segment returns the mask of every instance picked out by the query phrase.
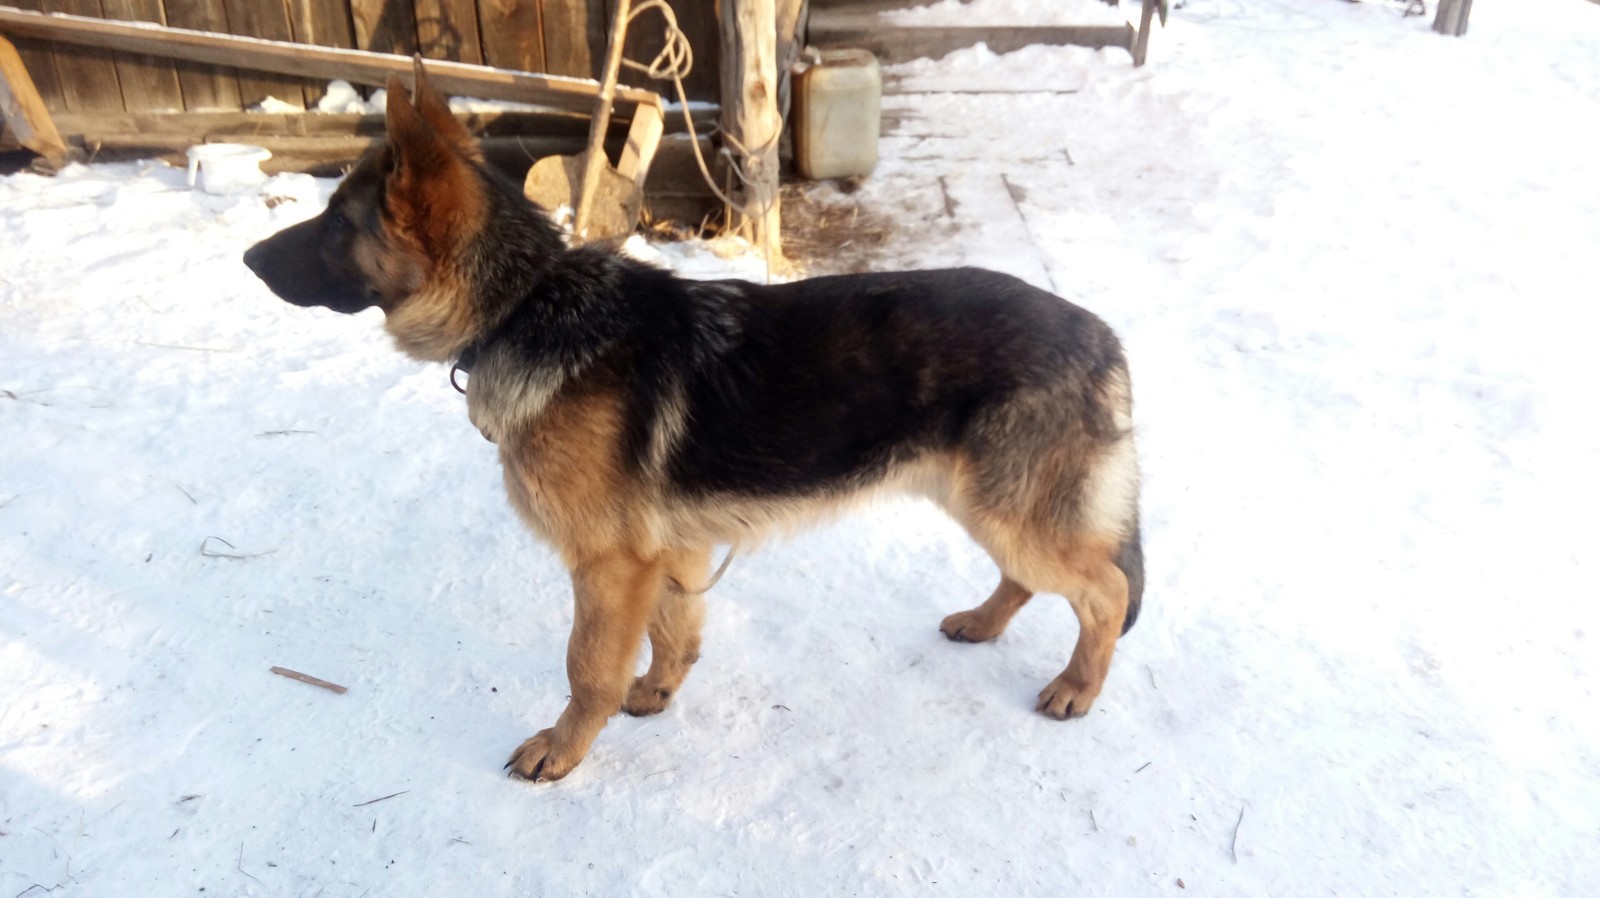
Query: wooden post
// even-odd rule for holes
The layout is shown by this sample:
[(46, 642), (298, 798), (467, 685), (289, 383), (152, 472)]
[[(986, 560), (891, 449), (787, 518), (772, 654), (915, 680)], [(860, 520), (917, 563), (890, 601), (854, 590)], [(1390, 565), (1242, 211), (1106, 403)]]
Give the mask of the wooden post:
[(1132, 50), (1133, 63), (1136, 67), (1143, 66), (1146, 61), (1148, 43), (1152, 26), (1153, 17), (1158, 0), (1143, 0), (1143, 5), (1140, 24)]
[(14, 45), (4, 37), (0, 35), (0, 112), (21, 145), (45, 157), (50, 164), (56, 166), (64, 164), (70, 156), (70, 150), (61, 138)]
[(604, 137), (609, 126), (612, 103), (616, 88), (627, 31), (630, 0), (617, 0), (607, 49), (607, 56), (599, 92), (596, 97), (587, 150), (583, 163), (583, 175), (581, 188), (575, 200), (575, 213), (573, 227), (573, 241), (579, 244), (586, 242), (592, 202), (601, 177), (601, 169), (610, 165), (603, 148)]
[(778, 109), (778, 86), (776, 66), (777, 38), (774, 0), (718, 0), (722, 55), (721, 126), (733, 157), (743, 168), (744, 178), (734, 177), (732, 196), (740, 207), (729, 209), (732, 229), (762, 247), (769, 260), (780, 258), (778, 184), (779, 168), (778, 145), (782, 124)]
[(1466, 33), (1472, 0), (1439, 0), (1436, 17), (1433, 28), (1436, 32), (1451, 36), (1461, 36)]

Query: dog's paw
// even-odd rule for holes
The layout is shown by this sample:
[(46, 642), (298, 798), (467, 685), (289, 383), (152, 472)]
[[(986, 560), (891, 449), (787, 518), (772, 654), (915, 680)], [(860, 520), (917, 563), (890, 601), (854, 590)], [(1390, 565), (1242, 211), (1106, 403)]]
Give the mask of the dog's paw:
[(998, 637), (1004, 630), (1004, 625), (997, 625), (990, 615), (985, 615), (978, 608), (966, 611), (954, 613), (944, 618), (940, 626), (941, 631), (950, 641), (975, 643), (990, 641)]
[(1035, 709), (1040, 713), (1058, 720), (1082, 717), (1088, 712), (1100, 689), (1091, 690), (1082, 684), (1075, 684), (1067, 680), (1065, 674), (1056, 677), (1041, 691)]
[(543, 782), (559, 780), (568, 774), (582, 759), (582, 753), (564, 752), (556, 742), (553, 728), (544, 730), (526, 740), (513, 752), (505, 767), (510, 771), (509, 775), (534, 782)]
[(670, 690), (659, 688), (647, 682), (645, 677), (638, 677), (633, 682), (621, 707), (624, 712), (632, 716), (648, 716), (661, 713), (670, 703), (673, 694)]

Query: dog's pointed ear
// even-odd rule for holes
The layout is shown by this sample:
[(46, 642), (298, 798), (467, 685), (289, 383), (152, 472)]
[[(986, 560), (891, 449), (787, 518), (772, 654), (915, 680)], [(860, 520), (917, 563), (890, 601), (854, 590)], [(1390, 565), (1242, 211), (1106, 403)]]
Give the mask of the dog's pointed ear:
[(416, 53), (414, 60), (415, 107), (419, 115), (433, 127), (445, 141), (473, 161), (482, 162), (483, 158), (480, 147), (469, 131), (455, 117), (448, 105), (447, 99), (433, 87), (426, 76), (422, 56)]
[(413, 160), (420, 162), (438, 151), (440, 141), (414, 107), (408, 92), (397, 75), (390, 75), (387, 82), (386, 113), (385, 123), (387, 136), (395, 155), (396, 167)]
[(482, 214), (483, 194), (474, 167), (413, 105), (398, 77), (391, 76), (387, 86), (386, 125), (391, 163), (387, 178), (386, 209), (398, 233), (416, 241), (434, 259), (442, 258), (477, 227)]

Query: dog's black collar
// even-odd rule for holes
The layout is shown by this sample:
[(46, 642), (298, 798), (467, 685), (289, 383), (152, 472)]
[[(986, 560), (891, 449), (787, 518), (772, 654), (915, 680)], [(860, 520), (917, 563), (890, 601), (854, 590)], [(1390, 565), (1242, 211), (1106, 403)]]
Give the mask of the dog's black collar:
[(452, 366), (450, 374), (450, 384), (461, 394), (466, 395), (466, 389), (457, 382), (456, 376), (458, 372), (470, 374), (481, 353), (488, 343), (488, 337), (469, 344), (463, 349)]

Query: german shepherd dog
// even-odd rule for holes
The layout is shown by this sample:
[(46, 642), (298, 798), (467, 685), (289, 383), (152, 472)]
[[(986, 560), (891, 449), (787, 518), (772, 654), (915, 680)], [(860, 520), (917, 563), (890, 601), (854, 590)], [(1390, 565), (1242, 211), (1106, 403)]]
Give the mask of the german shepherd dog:
[[(1056, 719), (1084, 716), (1102, 689), (1117, 640), (1138, 614), (1144, 579), (1129, 377), (1120, 343), (1106, 323), (1079, 307), (1007, 275), (974, 269), (829, 276), (768, 287), (737, 280), (694, 281), (596, 247), (569, 249), (547, 215), (486, 165), (478, 145), (418, 71), (414, 103), (397, 78), (389, 83), (385, 141), (357, 162), (320, 215), (249, 248), (243, 262), (287, 302), (351, 313), (377, 306), (398, 348), (416, 359), (468, 369), (468, 418), (498, 447), (509, 500), (523, 521), (558, 550), (571, 575), (576, 610), (566, 659), (572, 697), (555, 724), (521, 743), (506, 766), (529, 780), (558, 780), (577, 766), (613, 712), (647, 715), (663, 711), (698, 658), (712, 545), (750, 546), (766, 535), (816, 521), (875, 492), (892, 489), (929, 497), (955, 518), (999, 566), (1001, 582), (982, 605), (945, 617), (939, 629), (957, 643), (993, 640), (1037, 591), (1064, 595), (1081, 628), (1069, 664), (1039, 694), (1036, 710)], [(647, 673), (633, 677), (635, 657), (647, 634), (652, 649)]]

